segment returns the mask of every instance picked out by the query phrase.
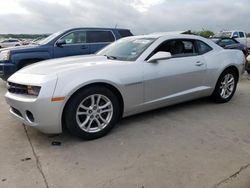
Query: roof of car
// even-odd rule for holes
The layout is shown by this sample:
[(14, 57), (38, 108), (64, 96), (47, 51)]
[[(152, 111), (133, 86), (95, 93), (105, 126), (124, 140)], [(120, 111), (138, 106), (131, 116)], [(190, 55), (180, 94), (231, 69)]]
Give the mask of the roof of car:
[(78, 27), (76, 28), (71, 28), (65, 29), (65, 31), (74, 30), (79, 30), (84, 29), (91, 30), (89, 29), (94, 30), (128, 30), (130, 29), (120, 28), (109, 28), (95, 27)]
[(136, 38), (155, 38), (155, 39), (163, 37), (176, 38), (190, 38), (199, 39), (203, 37), (201, 37), (196, 35), (188, 34), (183, 34), (179, 32), (162, 32), (158, 33), (155, 33), (144, 35), (133, 36)]

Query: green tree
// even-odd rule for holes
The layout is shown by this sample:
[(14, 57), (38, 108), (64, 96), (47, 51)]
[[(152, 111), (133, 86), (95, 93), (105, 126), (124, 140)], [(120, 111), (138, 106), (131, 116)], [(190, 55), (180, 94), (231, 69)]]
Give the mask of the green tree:
[(195, 32), (195, 34), (203, 37), (208, 38), (211, 36), (214, 36), (214, 32), (209, 30), (203, 30), (201, 31)]
[(247, 33), (247, 37), (250, 37), (250, 33)]

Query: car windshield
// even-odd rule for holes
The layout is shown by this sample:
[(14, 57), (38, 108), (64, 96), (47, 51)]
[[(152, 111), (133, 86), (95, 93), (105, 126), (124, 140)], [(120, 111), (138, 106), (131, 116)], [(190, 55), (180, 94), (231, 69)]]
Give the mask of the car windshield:
[(38, 42), (39, 45), (43, 45), (48, 43), (56, 37), (62, 34), (64, 31), (60, 31), (55, 33), (54, 33), (50, 35), (44, 39)]
[(126, 61), (134, 61), (151, 45), (155, 40), (155, 38), (143, 38), (131, 37), (127, 37), (129, 38), (124, 38), (117, 41), (111, 44), (103, 49), (96, 54), (99, 55), (107, 56), (107, 58), (112, 59)]

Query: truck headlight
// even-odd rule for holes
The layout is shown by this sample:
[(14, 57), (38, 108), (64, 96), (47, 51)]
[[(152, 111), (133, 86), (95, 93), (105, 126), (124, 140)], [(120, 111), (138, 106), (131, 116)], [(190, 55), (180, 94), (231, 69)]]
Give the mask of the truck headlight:
[(40, 91), (41, 87), (37, 86), (32, 86), (28, 85), (27, 88), (27, 93), (30, 95), (38, 96)]
[(5, 50), (1, 52), (0, 53), (0, 60), (2, 61), (6, 61), (10, 59), (10, 51), (9, 50)]

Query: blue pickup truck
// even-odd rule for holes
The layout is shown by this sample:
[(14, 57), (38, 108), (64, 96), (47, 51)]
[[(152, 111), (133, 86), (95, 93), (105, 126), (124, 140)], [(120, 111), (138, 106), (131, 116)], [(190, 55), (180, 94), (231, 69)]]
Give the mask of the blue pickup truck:
[(18, 70), (26, 66), (43, 60), (70, 56), (79, 55), (92, 54), (114, 41), (123, 37), (132, 36), (132, 34), (129, 29), (107, 28), (74, 28), (68, 30), (60, 31), (49, 36), (36, 44), (28, 46), (23, 46), (11, 48), (1, 49), (0, 54), (0, 76), (3, 80), (7, 80), (8, 77)]

